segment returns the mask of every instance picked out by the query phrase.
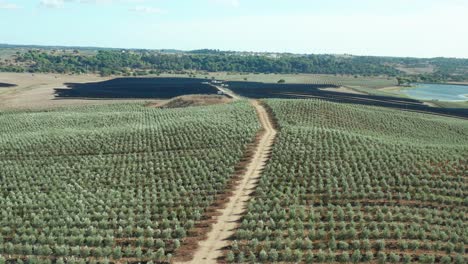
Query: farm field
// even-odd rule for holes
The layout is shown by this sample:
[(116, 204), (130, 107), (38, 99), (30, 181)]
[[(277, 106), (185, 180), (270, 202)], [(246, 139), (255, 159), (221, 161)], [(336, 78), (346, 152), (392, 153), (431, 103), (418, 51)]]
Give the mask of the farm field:
[(205, 219), (237, 173), (237, 166), (244, 158), (260, 127), (254, 108), (246, 100), (220, 105), (172, 109), (157, 109), (134, 103), (58, 108), (43, 110), (4, 110), (0, 114), (0, 262), (19, 263), (26, 260), (30, 263), (125, 263), (167, 262), (189, 240), (197, 236), (198, 224)]
[(451, 102), (435, 101), (431, 101), (431, 102), (439, 107), (450, 108), (463, 108), (468, 109), (468, 101), (464, 102)]
[(0, 0), (0, 197), (0, 264), (368, 264), (468, 264), (468, 15), (468, 0), (430, 1), (352, 0), (312, 1), (182, 0)]
[(0, 73), (0, 82), (7, 84), (14, 84), (17, 86), (11, 87), (5, 87), (0, 90), (0, 109), (46, 109), (52, 107), (58, 107), (74, 105), (99, 105), (120, 102), (136, 102), (141, 101), (153, 103), (163, 103), (167, 100), (175, 97), (195, 94), (208, 95), (216, 94), (217, 90), (210, 86), (201, 83), (206, 79), (180, 78), (119, 78), (113, 79), (100, 77), (93, 75), (71, 75), (49, 74), (5, 73)]
[(110, 79), (89, 74), (83, 75), (46, 74), (16, 73), (2, 73), (0, 75), (0, 82), (14, 84), (14, 87), (6, 87), (0, 89), (0, 109), (47, 109), (53, 107), (58, 107), (76, 105), (90, 105), (114, 103), (116, 101), (108, 100), (85, 100), (77, 99), (57, 100), (54, 89), (67, 87), (63, 83), (81, 83), (103, 81)]
[(327, 90), (327, 88), (338, 88), (338, 86), (323, 84), (281, 84), (250, 82), (227, 82), (230, 90), (239, 95), (244, 97), (257, 99), (266, 98), (299, 99), (321, 99), (333, 102), (346, 103), (361, 105), (379, 106), (409, 111), (423, 112), (468, 118), (468, 110), (461, 108), (437, 108), (426, 105), (423, 101), (419, 101), (414, 99), (397, 97), (385, 95), (378, 95), (351, 93), (344, 93)]
[(161, 108), (180, 108), (184, 107), (203, 106), (221, 104), (225, 104), (233, 101), (229, 98), (223, 95), (188, 95), (184, 96), (174, 97), (173, 99), (154, 104), (149, 105)]
[(298, 100), (270, 99), (265, 101), (275, 118), (279, 132), (271, 156), (252, 199), (231, 243), (225, 254), (225, 261), (243, 263), (265, 262), (312, 263), (360, 262), (381, 263), (468, 263), (466, 252), (468, 223), (467, 183), (468, 161), (468, 121), (418, 113), (412, 113), (378, 107), (335, 103), (322, 100)]

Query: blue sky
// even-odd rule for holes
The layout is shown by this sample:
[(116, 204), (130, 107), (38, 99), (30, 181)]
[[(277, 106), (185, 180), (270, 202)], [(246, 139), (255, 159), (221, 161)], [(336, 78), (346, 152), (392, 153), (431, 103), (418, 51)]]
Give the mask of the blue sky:
[(359, 55), (373, 55), (431, 57), (439, 56), (468, 58), (468, 0), (261, 0), (0, 0), (0, 43), (81, 46), (92, 46), (153, 49), (170, 48), (186, 50), (208, 48), (225, 50), (290, 52), (301, 53), (347, 53)]

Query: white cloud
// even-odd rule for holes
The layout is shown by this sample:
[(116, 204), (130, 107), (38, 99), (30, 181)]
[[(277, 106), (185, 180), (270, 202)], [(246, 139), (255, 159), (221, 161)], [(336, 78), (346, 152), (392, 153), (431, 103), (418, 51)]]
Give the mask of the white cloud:
[[(143, 3), (147, 1), (145, 0), (41, 0), (40, 5), (45, 7), (52, 8), (59, 8), (63, 7), (67, 3), (91, 4), (114, 4)], [(135, 11), (147, 12), (154, 13), (158, 11), (156, 8), (147, 7), (149, 8), (142, 7), (138, 7)], [(0, 0), (1, 4), (2, 0)]]
[(135, 7), (130, 9), (130, 11), (141, 13), (147, 13), (156, 14), (160, 14), (164, 11), (158, 8), (152, 7), (141, 6), (137, 6)]
[(11, 3), (4, 1), (0, 1), (0, 9), (18, 9), (21, 7), (13, 3)]
[[(136, 40), (130, 46), (139, 46), (145, 40), (145, 47), (167, 47), (182, 49), (212, 48), (226, 50), (242, 50), (308, 53), (350, 53), (358, 55), (372, 55), (434, 57), (440, 56), (453, 57), (468, 57), (468, 50), (465, 45), (468, 41), (468, 29), (462, 25), (468, 25), (468, 5), (464, 7), (457, 6), (442, 8), (438, 6), (421, 11), (403, 14), (395, 13), (386, 15), (374, 14), (352, 14), (348, 15), (326, 14), (308, 15), (310, 14), (258, 15), (227, 17), (222, 19), (214, 17), (205, 17), (197, 19), (170, 21), (155, 23), (141, 30), (131, 32), (132, 36), (125, 36), (132, 41)], [(198, 35), (205, 35), (205, 38), (199, 38)]]
[(40, 5), (48, 8), (60, 8), (64, 6), (64, 0), (41, 0), (40, 3)]
[(66, 1), (72, 2), (73, 1), (81, 3), (94, 4), (102, 4), (121, 3), (143, 3), (147, 1), (145, 0), (68, 0)]
[(110, 0), (79, 0), (80, 3), (84, 3), (99, 4), (109, 4), (114, 2), (116, 1)]
[(209, 0), (211, 3), (218, 4), (230, 7), (239, 7), (240, 5), (240, 0)]

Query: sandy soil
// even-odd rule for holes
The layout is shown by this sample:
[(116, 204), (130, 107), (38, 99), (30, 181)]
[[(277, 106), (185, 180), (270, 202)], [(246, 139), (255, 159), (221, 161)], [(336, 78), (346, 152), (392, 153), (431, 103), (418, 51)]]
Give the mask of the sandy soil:
[(409, 88), (410, 87), (396, 86), (392, 86), (390, 87), (386, 87), (378, 89), (379, 90), (389, 92), (396, 92), (400, 91), (400, 90), (405, 88)]
[(264, 131), (261, 138), (249, 163), (246, 171), (239, 183), (234, 190), (230, 199), (224, 208), (219, 210), (220, 214), (213, 225), (212, 229), (208, 234), (206, 240), (200, 242), (192, 260), (187, 263), (217, 263), (217, 259), (223, 255), (222, 249), (229, 245), (229, 239), (234, 233), (240, 219), (245, 211), (248, 202), (257, 184), (259, 178), (267, 160), (277, 132), (274, 128), (266, 109), (257, 101), (252, 101), (252, 104), (255, 108), (257, 112)]
[(10, 88), (0, 88), (0, 109), (25, 109), (46, 108), (72, 105), (95, 104), (100, 104), (131, 101), (136, 100), (96, 100), (74, 99), (55, 99), (54, 92), (54, 88), (66, 88), (65, 83), (81, 83), (105, 81), (114, 77), (101, 77), (97, 75), (88, 74), (82, 75), (41, 74), (20, 73), (0, 73), (0, 82), (18, 85)]
[(361, 92), (345, 87), (341, 87), (337, 88), (320, 88), (320, 90), (327, 91), (338, 92), (342, 93), (355, 94), (359, 94), (364, 95), (366, 94)]

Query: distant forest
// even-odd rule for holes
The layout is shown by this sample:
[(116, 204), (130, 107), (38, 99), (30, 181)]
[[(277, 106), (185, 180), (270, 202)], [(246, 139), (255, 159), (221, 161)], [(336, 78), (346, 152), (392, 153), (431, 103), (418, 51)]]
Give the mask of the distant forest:
[[(152, 51), (148, 50), (126, 50), (104, 49), (91, 52), (87, 49), (60, 50), (35, 48), (28, 49), (19, 49), (7, 58), (0, 59), (0, 71), (15, 72), (33, 72), (74, 73), (98, 73), (104, 76), (111, 75), (134, 75), (157, 74), (165, 72), (175, 73), (206, 72), (283, 73), (341, 74), (371, 76), (383, 75), (395, 77), (403, 77), (410, 81), (440, 82), (445, 81), (468, 81), (468, 59), (438, 58), (429, 59), (359, 56), (343, 55), (305, 55), (266, 53), (227, 52), (215, 50), (201, 50), (186, 52), (171, 50)], [(6, 49), (14, 49), (14, 47), (0, 47), (0, 51)], [(420, 72), (411, 72), (411, 69), (420, 69)]]

